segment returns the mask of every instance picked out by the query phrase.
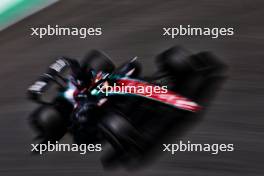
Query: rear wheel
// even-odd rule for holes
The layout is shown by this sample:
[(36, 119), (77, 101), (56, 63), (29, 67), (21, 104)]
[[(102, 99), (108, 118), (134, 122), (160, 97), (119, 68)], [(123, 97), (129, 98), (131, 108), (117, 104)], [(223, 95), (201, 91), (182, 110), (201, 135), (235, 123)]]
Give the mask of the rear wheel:
[(115, 110), (116, 111), (112, 111), (106, 112), (106, 113), (101, 122), (99, 125), (99, 128), (102, 134), (107, 141), (111, 144), (112, 148), (112, 150), (110, 149), (103, 158), (103, 163), (106, 165), (111, 165), (113, 161), (114, 162), (118, 162), (115, 160), (121, 160), (125, 162), (130, 162), (132, 158), (133, 159), (137, 158), (144, 150), (145, 144), (143, 137), (138, 129), (135, 128), (127, 119), (125, 115), (120, 112)]
[(128, 146), (132, 147), (136, 147), (140, 148), (140, 144), (138, 143), (140, 138), (140, 133), (127, 119), (125, 115), (120, 112), (116, 110), (112, 111), (106, 112), (106, 114), (99, 125), (99, 127), (102, 132), (102, 133), (114, 148), (121, 151), (126, 151)]
[(191, 67), (190, 63), (191, 53), (183, 48), (181, 47), (176, 46), (169, 49), (158, 55), (157, 60), (156, 60), (159, 67), (159, 71), (166, 73), (173, 74), (173, 75), (187, 73), (191, 71)]
[(167, 85), (169, 89), (176, 91), (190, 98), (196, 99), (197, 94), (207, 82), (208, 78), (215, 77), (222, 75), (223, 71), (225, 70), (226, 66), (210, 53), (208, 52), (203, 52), (196, 54), (192, 54), (188, 51), (180, 47), (173, 47), (158, 55), (157, 60), (159, 68), (159, 75), (156, 77), (155, 82), (163, 85)]
[(143, 137), (138, 129), (135, 128), (128, 120), (125, 115), (120, 112), (116, 110), (112, 110), (107, 112), (106, 113), (99, 124), (99, 128), (102, 134), (106, 139), (112, 146), (115, 152), (123, 156), (127, 156), (136, 155), (143, 151), (144, 147), (144, 142)]
[(207, 75), (222, 72), (225, 67), (225, 65), (221, 62), (213, 55), (209, 52), (201, 52), (197, 54), (193, 54), (187, 50), (181, 47), (176, 46), (169, 49), (158, 55), (157, 60), (156, 60), (159, 67), (159, 71), (166, 74), (170, 76), (179, 77), (185, 77), (191, 74), (200, 74)]

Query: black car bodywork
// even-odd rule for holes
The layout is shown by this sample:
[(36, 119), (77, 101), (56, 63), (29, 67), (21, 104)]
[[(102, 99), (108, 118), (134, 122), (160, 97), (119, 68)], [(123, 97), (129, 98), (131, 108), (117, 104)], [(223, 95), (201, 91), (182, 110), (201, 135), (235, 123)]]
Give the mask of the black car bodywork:
[[(175, 129), (178, 137), (185, 131), (185, 129), (199, 120), (201, 115), (205, 110), (212, 96), (218, 90), (219, 86), (225, 78), (225, 72), (226, 66), (218, 59), (209, 52), (203, 52), (196, 54), (192, 54), (188, 51), (180, 47), (172, 47), (157, 56), (156, 60), (158, 68), (157, 72), (144, 78), (140, 74), (141, 66), (136, 59), (127, 62), (117, 68), (105, 54), (97, 51), (90, 52), (83, 60), (80, 64), (77, 60), (66, 58), (61, 58), (49, 67), (48, 71), (39, 78), (28, 90), (28, 94), (31, 99), (39, 103), (40, 107), (33, 112), (30, 117), (30, 123), (37, 132), (37, 139), (42, 143), (59, 141), (66, 133), (72, 134), (74, 141), (79, 144), (84, 143), (94, 143), (107, 141), (112, 147), (107, 153), (104, 158), (104, 164), (113, 164), (115, 160), (124, 163), (129, 163), (146, 155), (166, 138), (169, 132)], [(193, 112), (169, 106), (167, 104), (138, 96), (130, 96), (118, 95), (107, 97), (107, 100), (101, 104), (100, 100), (105, 99), (91, 94), (91, 89), (82, 92), (83, 88), (89, 84), (89, 88), (99, 72), (105, 73), (96, 85), (97, 87), (101, 80), (106, 81), (106, 77), (110, 75), (116, 75), (145, 81), (151, 84), (160, 85), (166, 85), (170, 91), (176, 92), (200, 105), (202, 110)], [(69, 80), (74, 81), (78, 90), (73, 99), (78, 104), (78, 108), (70, 100), (60, 95), (70, 88), (68, 84)]]

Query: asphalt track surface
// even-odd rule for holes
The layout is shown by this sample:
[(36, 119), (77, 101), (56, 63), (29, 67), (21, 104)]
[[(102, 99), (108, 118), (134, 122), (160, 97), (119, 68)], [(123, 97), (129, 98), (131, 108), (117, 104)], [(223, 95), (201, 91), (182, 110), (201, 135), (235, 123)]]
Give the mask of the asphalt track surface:
[[(263, 163), (264, 131), (264, 110), (263, 105), (264, 91), (264, 54), (263, 49), (264, 39), (263, 30), (264, 2), (260, 0), (230, 0), (162, 1), (158, 0), (150, 1), (119, 1), (111, 2), (106, 0), (95, 2), (65, 0), (43, 10), (37, 14), (26, 19), (0, 33), (0, 51), (1, 55), (0, 74), (0, 141), (0, 176), (21, 175), (55, 176), (108, 175), (166, 175), (197, 176), (212, 175), (216, 176), (241, 175), (259, 176), (264, 175)], [(44, 71), (46, 67), (55, 57), (63, 55), (75, 58), (81, 58), (88, 50), (95, 48), (103, 50), (109, 54), (117, 64), (137, 55), (142, 61), (145, 74), (152, 73), (154, 65), (153, 57), (163, 50), (175, 44), (183, 45), (194, 52), (204, 50), (212, 51), (230, 66), (228, 79), (212, 104), (203, 121), (187, 133), (183, 139), (199, 143), (233, 143), (236, 151), (212, 155), (200, 152), (178, 153), (173, 157), (166, 153), (149, 166), (137, 171), (127, 171), (122, 168), (116, 171), (105, 171), (100, 162), (100, 153), (91, 153), (83, 156), (72, 152), (51, 153), (43, 156), (33, 156), (29, 154), (31, 139), (33, 135), (27, 123), (27, 117), (36, 105), (24, 98), (26, 89), (38, 75)], [(80, 39), (76, 37), (59, 37), (39, 39), (30, 36), (30, 27), (44, 26), (48, 24), (56, 24), (70, 26), (90, 26), (103, 28), (103, 36)], [(218, 39), (212, 39), (208, 37), (179, 37), (175, 39), (170, 39), (162, 37), (162, 27), (176, 26), (180, 24), (188, 24), (207, 27), (222, 26), (235, 27), (235, 35)]]

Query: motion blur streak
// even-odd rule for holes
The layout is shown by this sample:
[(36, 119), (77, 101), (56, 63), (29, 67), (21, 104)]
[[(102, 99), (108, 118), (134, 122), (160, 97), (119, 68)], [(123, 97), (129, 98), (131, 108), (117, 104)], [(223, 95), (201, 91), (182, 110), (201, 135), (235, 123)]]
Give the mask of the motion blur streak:
[(0, 7), (0, 30), (2, 30), (10, 25), (11, 25), (28, 16), (52, 4), (58, 1), (58, 0), (12, 0), (1, 0)]
[[(98, 48), (108, 52), (116, 63), (120, 63), (126, 59), (136, 55), (141, 57), (146, 74), (152, 72), (152, 59), (155, 55), (174, 44), (179, 44), (196, 51), (207, 50), (212, 51), (229, 65), (230, 69), (229, 78), (206, 114), (203, 122), (186, 134), (185, 139), (197, 143), (233, 143), (236, 147), (234, 152), (224, 153), (214, 156), (203, 153), (178, 153), (176, 158), (165, 154), (158, 160), (135, 175), (202, 175), (216, 175), (220, 176), (235, 175), (242, 175), (259, 176), (264, 174), (263, 168), (264, 124), (263, 114), (264, 84), (263, 78), (264, 62), (263, 44), (264, 40), (263, 8), (264, 4), (262, 0), (249, 1), (229, 0), (223, 0), (207, 1), (203, 0), (189, 1), (163, 1), (159, 0), (149, 1), (118, 1), (112, 2), (105, 0), (95, 2), (79, 0), (64, 0), (24, 20), (0, 33), (1, 53), (0, 77), (1, 81), (0, 90), (0, 136), (1, 140), (0, 151), (0, 175), (37, 175), (41, 176), (52, 175), (60, 176), (103, 175), (104, 171), (100, 163), (98, 152), (83, 156), (73, 153), (48, 154), (41, 157), (32, 157), (28, 152), (32, 137), (27, 122), (28, 114), (35, 106), (25, 98), (25, 91), (30, 84), (43, 70), (57, 56), (64, 55), (72, 57), (82, 57), (90, 48)], [(34, 27), (42, 24), (61, 25), (97, 25), (105, 30), (102, 37), (82, 39), (67, 37), (59, 37), (40, 40), (30, 37), (29, 27)], [(190, 24), (202, 26), (232, 26), (235, 31), (234, 36), (214, 40), (204, 37), (180, 37), (176, 39), (167, 39), (162, 37), (162, 28), (176, 25), (177, 24)], [(131, 175), (128, 171), (109, 172), (108, 175)]]

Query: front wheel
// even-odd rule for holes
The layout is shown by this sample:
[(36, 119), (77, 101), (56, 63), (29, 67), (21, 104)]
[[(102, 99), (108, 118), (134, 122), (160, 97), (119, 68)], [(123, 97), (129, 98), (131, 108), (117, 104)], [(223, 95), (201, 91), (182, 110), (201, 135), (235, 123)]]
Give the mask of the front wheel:
[(87, 72), (87, 71), (92, 70), (96, 71), (94, 72), (99, 72), (101, 71), (107, 73), (111, 73), (115, 70), (115, 66), (109, 57), (105, 54), (99, 51), (96, 50), (92, 50), (94, 51), (89, 52), (82, 61), (81, 64), (82, 69)]
[(41, 143), (45, 143), (49, 141), (51, 142), (55, 142), (59, 140), (63, 137), (67, 130), (67, 121), (57, 109), (52, 106), (46, 105), (42, 105), (42, 106), (38, 108), (31, 114), (30, 119), (30, 123), (33, 128), (37, 133), (37, 138), (40, 142)]

